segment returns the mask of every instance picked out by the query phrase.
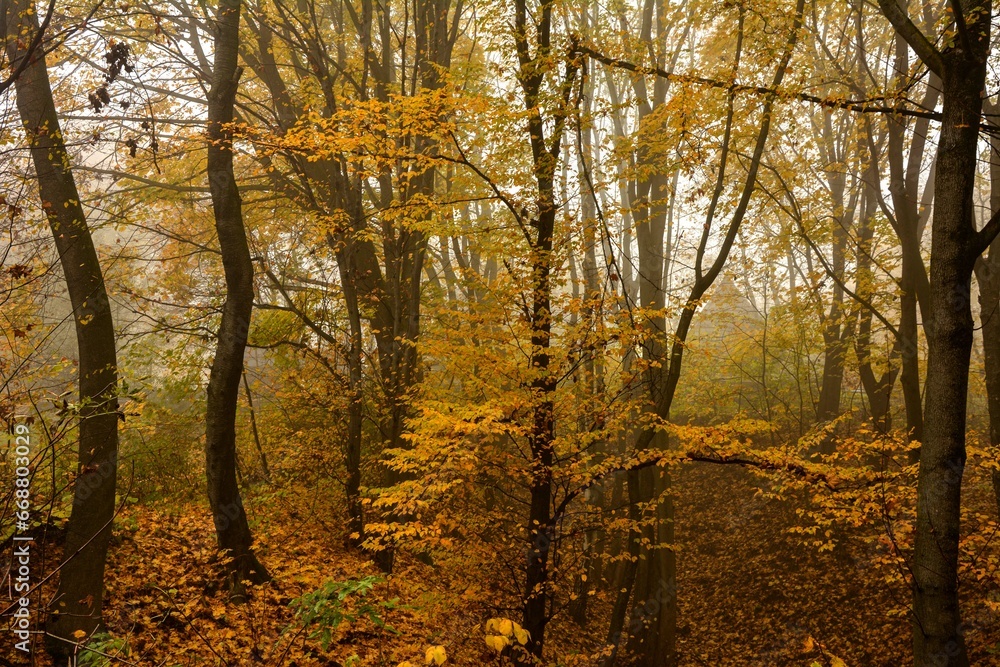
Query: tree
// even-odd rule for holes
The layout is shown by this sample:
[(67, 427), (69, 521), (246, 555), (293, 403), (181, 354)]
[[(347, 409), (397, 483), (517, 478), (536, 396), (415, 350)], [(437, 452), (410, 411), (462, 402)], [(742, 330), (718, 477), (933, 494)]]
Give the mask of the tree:
[(251, 533), (236, 478), (236, 415), (243, 364), (254, 300), (253, 266), (242, 214), (242, 205), (233, 167), (232, 128), (235, 98), (242, 69), (238, 65), (240, 9), (242, 0), (220, 0), (217, 12), (217, 27), (211, 89), (208, 95), (208, 174), (219, 244), (225, 273), (226, 297), (217, 337), (217, 345), (207, 388), (205, 453), (208, 494), (219, 546), (229, 560), (227, 566), (230, 587), (236, 595), (242, 595), (244, 580), (262, 584), (270, 575), (253, 553)]
[(558, 101), (547, 119), (543, 114), (543, 87), (547, 82), (546, 69), (559, 62), (552, 44), (553, 0), (542, 0), (530, 15), (527, 0), (515, 0), (513, 37), (519, 66), (517, 78), (526, 115), (526, 132), (529, 140), (534, 178), (534, 205), (531, 214), (511, 210), (524, 232), (530, 248), (530, 290), (531, 366), (536, 376), (531, 385), (534, 396), (533, 423), (528, 439), (532, 460), (529, 508), (526, 529), (527, 538), (524, 593), (522, 601), (521, 624), (529, 634), (526, 656), (515, 655), (517, 665), (532, 665), (542, 657), (546, 625), (548, 621), (550, 549), (554, 539), (552, 509), (555, 424), (553, 397), (557, 380), (549, 366), (553, 320), (552, 305), (552, 277), (556, 214), (555, 172), (560, 159), (572, 93), (577, 81), (580, 65), (572, 58), (562, 63), (563, 71), (554, 84)]
[[(799, 37), (804, 3), (800, 0), (791, 12), (791, 24), (767, 93), (764, 97), (758, 129), (752, 141), (752, 151), (745, 174), (737, 187), (738, 196), (715, 258), (708, 260), (707, 251), (720, 200), (727, 189), (727, 171), (735, 113), (736, 87), (729, 87), (726, 103), (725, 127), (719, 153), (719, 166), (694, 260), (694, 278), (675, 326), (671, 342), (667, 346), (661, 342), (644, 350), (648, 372), (646, 383), (649, 391), (646, 412), (654, 418), (639, 430), (634, 447), (638, 451), (666, 448), (666, 437), (659, 425), (670, 421), (670, 412), (680, 378), (686, 342), (695, 313), (702, 299), (722, 272), (751, 202), (774, 115), (775, 92), (785, 76)], [(634, 505), (651, 505), (655, 512), (652, 522), (630, 537), (630, 543), (646, 543), (639, 573), (634, 570), (627, 576), (635, 577), (630, 645), (641, 665), (673, 664), (676, 660), (675, 643), (676, 617), (676, 561), (672, 549), (674, 516), (666, 472), (657, 466), (634, 471), (629, 481), (630, 502)], [(659, 278), (661, 261), (657, 259), (655, 268), (643, 263), (640, 256), (640, 274), (650, 272), (640, 279), (640, 300), (652, 302), (653, 312), (662, 311), (663, 298), (654, 295), (660, 288)], [(621, 600), (627, 600), (634, 583), (628, 580), (612, 620), (612, 641), (617, 646), (624, 621)], [(733, 64), (733, 81), (738, 73), (742, 55), (745, 13), (741, 8)], [(659, 248), (643, 251), (659, 257)], [(665, 322), (654, 330), (661, 335)], [(642, 281), (648, 284), (643, 296)], [(671, 76), (660, 69), (660, 76)]]
[(59, 588), (52, 603), (46, 629), (48, 650), (57, 658), (72, 655), (81, 630), (88, 637), (102, 625), (105, 565), (114, 514), (118, 459), (118, 372), (116, 342), (111, 308), (99, 260), (82, 205), (61, 130), (49, 80), (45, 55), (36, 51), (41, 28), (33, 5), (27, 1), (11, 0), (0, 5), (0, 18), (4, 23), (7, 56), (15, 71), (21, 71), (14, 82), (18, 110), (30, 150), (42, 206), (49, 224), (65, 279), (72, 309), (79, 359), (79, 434), (77, 475), (74, 483), (73, 502), (60, 569)]
[(971, 310), (971, 278), (976, 260), (991, 243), (1000, 228), (1000, 217), (994, 217), (977, 232), (973, 201), (987, 58), (990, 53), (992, 3), (988, 0), (955, 0), (950, 3), (954, 24), (938, 48), (910, 18), (904, 5), (893, 0), (878, 0), (881, 11), (926, 67), (941, 80), (943, 105), (935, 171), (929, 294), (931, 317), (927, 328), (928, 348), (924, 418), (924, 440), (921, 447), (918, 485), (916, 540), (913, 562), (913, 627), (914, 663), (920, 667), (932, 665), (969, 665), (958, 598), (958, 561), (961, 506), (961, 483), (966, 461), (966, 416), (970, 358), (974, 326)]
[[(278, 135), (284, 166), (270, 152), (261, 160), (277, 190), (285, 193), (324, 230), (325, 242), (334, 259), (346, 312), (348, 337), (341, 351), (346, 360), (349, 392), (348, 429), (345, 451), (349, 521), (354, 544), (368, 543), (380, 568), (393, 570), (393, 548), (387, 537), (367, 533), (361, 500), (361, 469), (364, 444), (363, 409), (374, 405), (380, 441), (368, 447), (375, 453), (405, 447), (405, 424), (410, 415), (409, 401), (419, 376), (420, 308), (428, 240), (422, 227), (435, 216), (438, 179), (434, 162), (441, 136), (422, 130), (391, 135), (384, 129), (367, 131), (369, 121), (393, 117), (406, 97), (417, 100), (436, 128), (445, 121), (447, 110), (443, 95), (464, 6), (440, 0), (421, 0), (412, 6), (413, 33), (409, 6), (400, 14), (394, 7), (363, 4), (360, 12), (346, 2), (317, 10), (310, 20), (278, 1), (273, 12), (255, 11), (251, 25), (257, 37), (256, 50), (247, 49), (247, 62), (266, 87), (275, 122), (269, 130)], [(313, 133), (310, 140), (324, 145), (317, 155), (304, 153), (300, 142), (316, 108), (329, 125), (327, 135)], [(310, 65), (307, 82), (295, 71), (281, 66), (275, 56), (284, 47), (293, 63), (304, 53)], [(328, 328), (299, 309), (315, 335), (329, 343), (335, 342)], [(293, 97), (294, 91), (316, 93), (313, 107)], [(356, 138), (368, 143), (372, 151), (358, 155), (350, 144)], [(383, 467), (383, 487), (399, 481), (391, 467)], [(335, 32), (314, 16), (324, 14), (336, 27)], [(271, 273), (271, 282), (281, 288), (284, 277)], [(364, 347), (367, 340), (375, 340), (371, 355)], [(398, 517), (387, 516), (380, 524), (393, 524)], [(340, 123), (356, 123), (352, 128), (336, 126)]]
[[(990, 245), (988, 254), (979, 258), (975, 265), (975, 274), (979, 288), (980, 318), (983, 342), (985, 385), (987, 394), (990, 444), (995, 447), (1000, 446), (1000, 311), (1000, 242), (995, 238)], [(990, 183), (990, 211), (992, 215), (1000, 214), (1000, 140), (993, 134), (990, 139), (989, 179)], [(994, 470), (992, 480), (998, 511), (1000, 511), (1000, 470)], [(987, 117), (994, 128), (996, 119), (991, 117), (996, 111), (995, 106), (987, 102)]]

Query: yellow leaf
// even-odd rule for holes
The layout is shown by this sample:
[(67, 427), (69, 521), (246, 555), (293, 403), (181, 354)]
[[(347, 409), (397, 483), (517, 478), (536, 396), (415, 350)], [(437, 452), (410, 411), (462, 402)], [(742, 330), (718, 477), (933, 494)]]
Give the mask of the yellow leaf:
[(444, 647), (439, 645), (430, 647), (426, 650), (425, 661), (428, 664), (432, 664), (441, 665), (447, 660), (447, 655)]
[(513, 631), (516, 639), (519, 644), (524, 645), (528, 642), (530, 635), (527, 631), (517, 624), (515, 622)]
[(511, 636), (513, 629), (513, 625), (511, 621), (507, 619), (502, 619), (499, 623), (498, 629), (500, 633), (505, 636)]
[(86, 636), (86, 632), (84, 630), (80, 629), (73, 632), (73, 637), (77, 639), (81, 639), (85, 637)]
[(497, 635), (487, 635), (485, 638), (485, 644), (498, 653), (502, 652), (509, 640), (505, 637)]

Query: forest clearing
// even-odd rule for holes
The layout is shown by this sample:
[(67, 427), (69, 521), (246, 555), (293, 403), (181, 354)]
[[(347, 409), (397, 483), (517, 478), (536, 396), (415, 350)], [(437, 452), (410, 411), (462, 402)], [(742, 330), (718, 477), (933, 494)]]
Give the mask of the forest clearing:
[(0, 417), (8, 433), (0, 460), (0, 664), (62, 667), (511, 665), (515, 667), (874, 666), (959, 667), (1000, 664), (1000, 132), (998, 15), (990, 0), (0, 0), (5, 49), (0, 57)]

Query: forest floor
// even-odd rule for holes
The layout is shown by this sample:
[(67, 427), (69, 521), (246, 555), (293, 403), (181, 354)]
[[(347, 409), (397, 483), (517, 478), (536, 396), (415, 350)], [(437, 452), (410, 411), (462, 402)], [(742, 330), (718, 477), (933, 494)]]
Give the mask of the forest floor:
[[(372, 591), (379, 599), (400, 598), (400, 607), (382, 612), (397, 634), (363, 621), (342, 625), (327, 652), (296, 625), (290, 601), (330, 580), (344, 581), (378, 573), (359, 553), (343, 549), (341, 534), (291, 506), (273, 516), (253, 517), (260, 551), (276, 581), (255, 589), (246, 605), (230, 604), (218, 587), (213, 532), (202, 504), (130, 507), (118, 520), (108, 569), (107, 624), (113, 636), (127, 641), (128, 653), (110, 664), (168, 667), (172, 665), (258, 665), (282, 667), (422, 664), (428, 646), (445, 646), (449, 665), (497, 665), (497, 657), (484, 643), (482, 624), (488, 617), (483, 591), (469, 590), (465, 579), (449, 578), (448, 567), (437, 568), (403, 557), (395, 576)], [(900, 612), (908, 601), (871, 564), (864, 551), (845, 547), (821, 553), (787, 530), (797, 522), (791, 502), (759, 495), (760, 481), (744, 471), (726, 466), (688, 467), (677, 476), (679, 621), (678, 644), (682, 667), (829, 666), (878, 667), (908, 664), (909, 627)], [(606, 625), (599, 602), (593, 605), (599, 616), (584, 630), (563, 619), (551, 624), (546, 651), (562, 656), (559, 665), (596, 665), (589, 653), (602, 640)], [(1000, 626), (979, 623), (969, 640), (974, 665), (1000, 665), (989, 649), (1000, 637)], [(16, 659), (9, 639), (0, 648), (0, 664), (29, 664)], [(52, 665), (38, 651), (33, 665)]]

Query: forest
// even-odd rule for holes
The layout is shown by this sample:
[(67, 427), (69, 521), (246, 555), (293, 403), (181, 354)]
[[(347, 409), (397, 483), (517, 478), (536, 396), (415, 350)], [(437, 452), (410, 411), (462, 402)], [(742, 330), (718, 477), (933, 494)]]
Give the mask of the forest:
[(0, 0), (0, 422), (0, 665), (70, 667), (510, 665), (516, 667), (959, 667), (1000, 664), (1000, 102), (1000, 10), (981, 0)]

